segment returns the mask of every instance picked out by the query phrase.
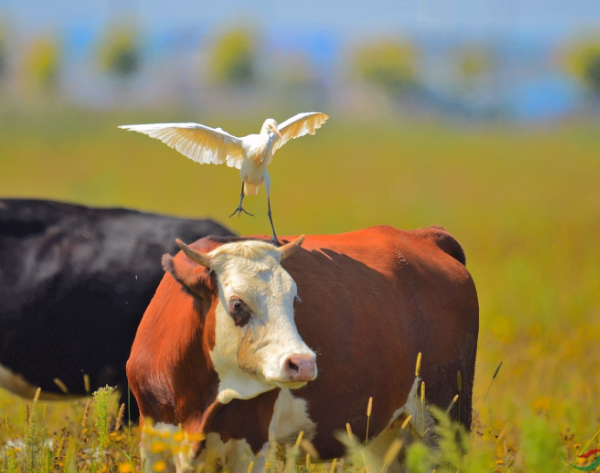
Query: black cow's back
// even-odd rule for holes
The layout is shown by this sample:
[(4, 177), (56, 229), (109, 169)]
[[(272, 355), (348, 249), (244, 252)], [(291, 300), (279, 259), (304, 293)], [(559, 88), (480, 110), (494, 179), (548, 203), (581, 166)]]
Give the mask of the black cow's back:
[(178, 251), (175, 238), (191, 242), (207, 235), (230, 236), (231, 232), (214, 221), (183, 219), (123, 209), (100, 209), (42, 200), (0, 199), (0, 365), (21, 376), (29, 383), (47, 392), (60, 392), (53, 379), (58, 377), (68, 388), (70, 393), (85, 394), (84, 374), (89, 374), (92, 390), (105, 385), (120, 387), (124, 392), (126, 385), (125, 366), (138, 324), (162, 277), (161, 255)]

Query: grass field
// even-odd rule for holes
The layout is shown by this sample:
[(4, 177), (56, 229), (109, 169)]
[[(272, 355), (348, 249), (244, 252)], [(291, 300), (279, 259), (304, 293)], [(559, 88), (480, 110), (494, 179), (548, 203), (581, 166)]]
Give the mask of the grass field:
[[(479, 415), (470, 441), (474, 452), (485, 452), (484, 471), (551, 471), (533, 458), (557, 450), (558, 471), (579, 452), (600, 447), (600, 373), (600, 124), (568, 123), (547, 128), (451, 127), (438, 123), (350, 122), (334, 116), (315, 136), (294, 141), (278, 152), (271, 168), (273, 218), (279, 235), (344, 232), (383, 223), (405, 229), (441, 224), (463, 244), (480, 299), (481, 319), (474, 399), (474, 415)], [(241, 135), (257, 131), (262, 119), (238, 120), (167, 113), (87, 113), (70, 111), (57, 113), (0, 114), (0, 195), (50, 198), (103, 206), (124, 206), (176, 215), (214, 218), (241, 234), (269, 233), (264, 190), (245, 201), (245, 207), (257, 217), (226, 218), (237, 205), (240, 183), (236, 172), (224, 166), (199, 166), (153, 139), (116, 129), (117, 124), (195, 120)], [(0, 409), (3, 413), (0, 440), (3, 444), (24, 434), (25, 403), (0, 392)], [(85, 401), (47, 406), (47, 432), (75, 429), (80, 433)], [(132, 441), (119, 433), (122, 450), (135, 454), (135, 445), (122, 446)], [(504, 362), (486, 398), (486, 393), (499, 362)]]

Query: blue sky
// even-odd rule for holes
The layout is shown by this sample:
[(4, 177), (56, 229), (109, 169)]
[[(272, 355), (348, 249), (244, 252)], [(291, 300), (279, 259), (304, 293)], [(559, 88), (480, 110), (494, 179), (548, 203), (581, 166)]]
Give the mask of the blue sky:
[(141, 27), (156, 30), (181, 27), (207, 29), (250, 21), (257, 28), (272, 30), (301, 30), (305, 29), (326, 31), (338, 35), (369, 35), (404, 32), (408, 34), (435, 32), (474, 36), (510, 33), (558, 38), (596, 31), (600, 32), (600, 0), (368, 0), (360, 1), (338, 0), (304, 0), (300, 1), (272, 0), (243, 1), (235, 0), (172, 0), (0, 0), (0, 13), (3, 21), (25, 32), (75, 26), (100, 29), (109, 19), (125, 17), (136, 20)]

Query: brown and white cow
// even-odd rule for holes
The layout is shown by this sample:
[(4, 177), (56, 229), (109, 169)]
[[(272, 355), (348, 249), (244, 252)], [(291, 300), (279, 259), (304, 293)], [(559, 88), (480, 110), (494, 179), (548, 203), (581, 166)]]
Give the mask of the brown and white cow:
[[(478, 305), (475, 287), (465, 265), (464, 251), (455, 239), (439, 227), (409, 231), (380, 226), (343, 234), (281, 239), (290, 242), (279, 249), (260, 238), (249, 239), (203, 238), (173, 257), (165, 255), (163, 262), (167, 271), (140, 324), (127, 366), (128, 379), (143, 414), (167, 427), (181, 425), (188, 431), (208, 433), (207, 441), (196, 445), (195, 457), (210, 449), (235, 471), (245, 471), (252, 459), (258, 472), (264, 464), (264, 454), (269, 442), (291, 443), (302, 430), (323, 460), (343, 455), (344, 448), (334, 435), (349, 422), (354, 433), (365, 435), (367, 418), (365, 412), (369, 397), (374, 397), (368, 437), (383, 439), (407, 414), (419, 415), (412, 401), (416, 393), (415, 364), (419, 351), (422, 355), (421, 379), (425, 382), (427, 402), (447, 407), (458, 392), (457, 373), (461, 372), (461, 395), (451, 414), (469, 428), (471, 423), (471, 398), (478, 330)], [(177, 469), (183, 471), (189, 459), (179, 459)]]

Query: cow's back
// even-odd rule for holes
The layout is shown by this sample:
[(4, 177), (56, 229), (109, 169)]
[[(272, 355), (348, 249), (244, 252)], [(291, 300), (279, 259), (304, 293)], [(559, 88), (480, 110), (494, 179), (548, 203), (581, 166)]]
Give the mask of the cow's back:
[(213, 221), (183, 219), (123, 209), (101, 209), (49, 201), (29, 199), (1, 199), (0, 204), (0, 366), (23, 377), (30, 385), (39, 386), (47, 393), (60, 393), (53, 379), (60, 378), (72, 393), (84, 394), (84, 373), (90, 376), (93, 389), (106, 385), (126, 386), (125, 365), (137, 326), (163, 275), (160, 261), (163, 254), (177, 249), (175, 238), (192, 240), (210, 234), (226, 236), (232, 233)]
[[(374, 433), (384, 429), (400, 405), (404, 404), (415, 378), (414, 371), (418, 352), (423, 352), (421, 375), (426, 384), (428, 402), (447, 407), (458, 390), (457, 373), (462, 372), (461, 421), (470, 427), (471, 396), (478, 328), (478, 304), (473, 282), (463, 263), (464, 253), (454, 238), (439, 228), (403, 232), (390, 227), (374, 227), (366, 230), (331, 236), (307, 236), (301, 251), (283, 264), (298, 284), (298, 294), (302, 301), (296, 305), (296, 321), (301, 336), (318, 355), (319, 377), (296, 394), (308, 400), (310, 417), (318, 423), (316, 443), (325, 451), (338, 453), (340, 445), (332, 439), (332, 431), (343, 428), (340, 419), (347, 419), (359, 433), (366, 428), (365, 408), (370, 396), (375, 400), (371, 428)], [(458, 416), (458, 407), (452, 413)]]

